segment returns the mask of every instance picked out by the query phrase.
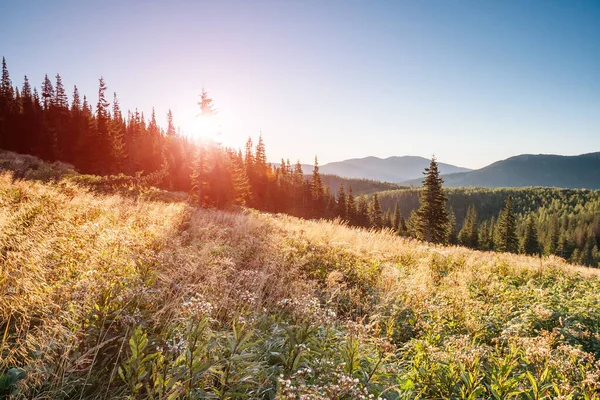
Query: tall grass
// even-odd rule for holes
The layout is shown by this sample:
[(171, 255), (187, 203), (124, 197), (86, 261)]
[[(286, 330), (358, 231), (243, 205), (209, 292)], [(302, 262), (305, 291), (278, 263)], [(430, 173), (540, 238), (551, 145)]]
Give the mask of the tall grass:
[(148, 398), (152, 399), (205, 398), (357, 399), (362, 398), (599, 398), (600, 366), (600, 284), (596, 271), (572, 266), (557, 258), (537, 258), (471, 251), (463, 248), (430, 246), (382, 232), (349, 228), (340, 222), (306, 221), (282, 215), (269, 215), (249, 210), (236, 213), (196, 209), (182, 201), (94, 192), (82, 180), (58, 179), (50, 183), (16, 180), (11, 173), (0, 174), (0, 398)]

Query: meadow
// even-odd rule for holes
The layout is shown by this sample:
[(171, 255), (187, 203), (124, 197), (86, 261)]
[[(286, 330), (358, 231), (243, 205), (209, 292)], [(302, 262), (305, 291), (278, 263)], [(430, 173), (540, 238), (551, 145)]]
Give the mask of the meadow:
[(384, 232), (349, 227), (341, 221), (306, 220), (240, 208), (231, 212), (196, 208), (183, 195), (157, 191), (127, 182), (115, 182), (70, 173), (66, 167), (41, 164), (34, 168), (0, 173), (0, 397), (15, 399), (212, 399), (252, 398), (267, 399), (445, 399), (545, 399), (600, 399), (600, 283), (597, 270), (571, 265), (557, 257), (534, 257), (430, 245)]

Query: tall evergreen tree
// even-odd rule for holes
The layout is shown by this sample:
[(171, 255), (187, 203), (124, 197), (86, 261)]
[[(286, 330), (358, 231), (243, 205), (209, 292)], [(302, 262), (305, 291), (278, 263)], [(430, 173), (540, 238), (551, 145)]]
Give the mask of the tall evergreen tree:
[(466, 217), (461, 230), (458, 237), (459, 243), (464, 246), (476, 249), (478, 248), (479, 237), (477, 215), (476, 206), (472, 205), (468, 208)]
[(352, 186), (349, 186), (348, 189), (346, 214), (348, 220), (351, 225), (356, 225), (358, 224), (357, 219), (357, 213), (355, 197), (354, 196)]
[(449, 244), (454, 245), (458, 243), (458, 237), (457, 232), (456, 219), (455, 214), (452, 208), (449, 208), (448, 213), (448, 225), (446, 242)]
[(425, 177), (420, 199), (420, 207), (416, 212), (415, 229), (415, 233), (418, 239), (436, 243), (444, 243), (447, 236), (448, 217), (446, 209), (446, 203), (447, 199), (442, 188), (443, 179), (439, 175), (438, 165), (434, 156), (432, 158), (429, 168), (426, 168), (424, 173)]
[(394, 212), (392, 218), (392, 229), (398, 234), (399, 234), (400, 222), (402, 215), (401, 216), (400, 206), (398, 202), (397, 201), (394, 208)]
[(319, 166), (317, 156), (315, 156), (314, 168), (313, 170), (311, 182), (311, 195), (314, 209), (317, 217), (323, 216), (326, 205), (324, 195), (324, 190), (321, 176), (319, 172)]
[(379, 229), (383, 227), (383, 217), (380, 202), (377, 193), (375, 193), (372, 198), (372, 200), (369, 212), (370, 222), (371, 227)]
[(538, 240), (537, 232), (534, 220), (531, 216), (527, 219), (527, 223), (523, 241), (521, 247), (523, 253), (530, 255), (539, 254), (540, 250)]
[(5, 59), (3, 56), (2, 63), (2, 77), (0, 83), (0, 146), (6, 149), (13, 149), (19, 147), (18, 140), (15, 136), (16, 132), (15, 125), (16, 105), (14, 95), (14, 91)]
[(498, 233), (497, 234), (496, 247), (498, 251), (516, 253), (518, 250), (518, 240), (516, 232), (516, 219), (513, 210), (512, 196), (509, 195), (504, 208), (501, 212), (498, 219), (497, 228)]
[(560, 234), (559, 226), (559, 222), (556, 216), (552, 217), (549, 235), (548, 235), (545, 248), (545, 253), (549, 255), (553, 254), (557, 254), (559, 244)]
[(347, 218), (347, 201), (346, 196), (345, 189), (343, 184), (340, 184), (337, 195), (337, 202), (336, 213), (342, 220), (346, 220)]

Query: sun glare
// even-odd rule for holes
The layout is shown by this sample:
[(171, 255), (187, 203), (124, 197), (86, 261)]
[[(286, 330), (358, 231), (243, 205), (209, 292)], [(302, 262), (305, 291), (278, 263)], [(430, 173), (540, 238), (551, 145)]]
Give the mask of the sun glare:
[(207, 141), (217, 141), (222, 132), (222, 126), (218, 116), (202, 117), (204, 116), (198, 116), (193, 119), (184, 133), (194, 140)]

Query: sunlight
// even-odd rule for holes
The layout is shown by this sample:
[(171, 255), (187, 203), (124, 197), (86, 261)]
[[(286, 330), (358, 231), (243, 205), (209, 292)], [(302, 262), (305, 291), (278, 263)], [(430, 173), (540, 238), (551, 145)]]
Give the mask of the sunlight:
[(192, 120), (191, 120), (184, 133), (193, 140), (202, 141), (216, 141), (222, 133), (222, 125), (219, 117), (217, 116), (205, 117), (201, 116), (197, 116)]

